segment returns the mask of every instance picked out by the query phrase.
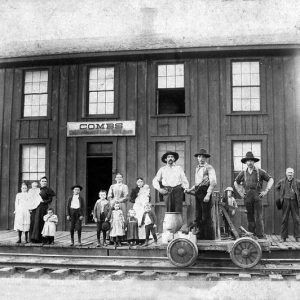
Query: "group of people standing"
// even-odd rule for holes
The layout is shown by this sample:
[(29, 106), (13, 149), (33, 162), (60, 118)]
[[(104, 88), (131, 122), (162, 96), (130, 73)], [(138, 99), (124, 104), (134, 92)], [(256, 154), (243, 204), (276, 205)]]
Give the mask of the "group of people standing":
[[(137, 178), (136, 185), (129, 196), (128, 186), (123, 183), (123, 177), (121, 173), (117, 173), (115, 177), (116, 183), (110, 186), (108, 193), (104, 190), (100, 190), (98, 199), (95, 204), (92, 217), (97, 224), (97, 246), (101, 247), (100, 234), (103, 233), (103, 245), (105, 246), (108, 240), (113, 241), (115, 246), (119, 246), (123, 240), (127, 240), (131, 246), (142, 241), (146, 247), (151, 233), (157, 243), (156, 229), (157, 225), (155, 213), (151, 211), (150, 196), (150, 188), (141, 177)], [(183, 203), (186, 193), (195, 194), (195, 220), (194, 225), (198, 239), (205, 239), (210, 240), (215, 238), (212, 214), (213, 203), (212, 194), (217, 182), (215, 169), (208, 162), (210, 155), (204, 148), (194, 155), (197, 159), (198, 163), (195, 170), (195, 184), (189, 189), (189, 182), (182, 168), (176, 164), (180, 154), (168, 150), (161, 159), (165, 165), (159, 169), (152, 182), (153, 186), (161, 195), (165, 203), (166, 211), (182, 213)], [(40, 179), (40, 188), (37, 182), (32, 183), (30, 191), (24, 182), (21, 188), (21, 192), (17, 194), (15, 204), (15, 221), (14, 228), (18, 233), (18, 243), (21, 242), (22, 232), (25, 232), (25, 242), (46, 242), (53, 243), (56, 225), (58, 220), (52, 209), (47, 208), (55, 195), (54, 191), (47, 186), (48, 182), (46, 176)], [(240, 161), (246, 165), (246, 169), (240, 172), (233, 182), (236, 191), (244, 201), (246, 209), (248, 225), (248, 230), (259, 238), (265, 238), (263, 216), (263, 199), (273, 186), (274, 180), (265, 170), (259, 168), (254, 164), (260, 160), (254, 156), (252, 152), (248, 152)], [(299, 210), (300, 180), (294, 178), (294, 172), (293, 168), (286, 168), (286, 176), (275, 185), (278, 197), (276, 201), (277, 208), (282, 210), (281, 235), (283, 243), (288, 236), (288, 222), (290, 213), (294, 223), (294, 236), (296, 241), (300, 241), (300, 221)], [(78, 231), (78, 244), (81, 245), (82, 221), (84, 217), (84, 201), (80, 193), (83, 188), (79, 184), (72, 187), (73, 195), (67, 199), (67, 219), (70, 223), (71, 246), (74, 246), (74, 230)], [(225, 191), (226, 205), (234, 209), (238, 206), (233, 196), (234, 191), (232, 187), (228, 187)], [(131, 209), (127, 213), (127, 204), (128, 200), (133, 204)], [(263, 190), (263, 184), (264, 180), (267, 184)]]
[(52, 238), (55, 234), (56, 223), (58, 222), (56, 214), (55, 216), (51, 207), (49, 210), (49, 205), (52, 201), (52, 199), (55, 195), (54, 191), (48, 187), (48, 181), (46, 177), (42, 177), (40, 180), (40, 188), (37, 182), (33, 182), (30, 189), (28, 191), (28, 186), (23, 182), (21, 186), (21, 192), (16, 194), (15, 205), (15, 212), (14, 228), (18, 233), (18, 239), (17, 243), (20, 243), (23, 231), (25, 235), (25, 243), (31, 242), (34, 243), (38, 243), (42, 242), (53, 243), (54, 241)]

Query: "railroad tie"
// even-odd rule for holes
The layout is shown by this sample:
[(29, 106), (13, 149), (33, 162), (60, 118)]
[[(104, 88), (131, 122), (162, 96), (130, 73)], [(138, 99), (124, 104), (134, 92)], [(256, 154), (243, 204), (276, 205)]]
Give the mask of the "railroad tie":
[(207, 273), (206, 280), (207, 281), (216, 281), (220, 280), (220, 274), (218, 273), (209, 273), (208, 275)]
[(50, 278), (55, 279), (64, 279), (69, 275), (70, 271), (69, 269), (57, 269), (59, 270), (52, 271), (50, 274)]
[(25, 270), (24, 276), (25, 274), (25, 278), (38, 278), (44, 273), (44, 269), (42, 268), (33, 268), (31, 269), (30, 269), (26, 271)]
[(157, 275), (157, 273), (152, 271), (146, 271), (142, 273), (137, 276), (137, 278), (144, 280), (149, 280), (154, 279)]
[(13, 267), (4, 267), (6, 268), (1, 268), (0, 271), (0, 277), (5, 278), (11, 277), (15, 272), (15, 268)]
[(187, 272), (178, 272), (173, 278), (176, 280), (188, 280), (189, 278), (189, 273)]
[(84, 280), (91, 280), (96, 278), (97, 274), (97, 270), (93, 269), (89, 270), (87, 270), (81, 271), (79, 275), (79, 279)]
[(125, 278), (126, 274), (126, 272), (122, 270), (120, 270), (116, 272), (115, 273), (110, 275), (111, 280), (120, 280), (124, 278)]
[(244, 273), (240, 273), (239, 276), (239, 280), (242, 281), (250, 281), (251, 279), (251, 274)]
[(279, 274), (270, 274), (269, 277), (270, 280), (273, 281), (283, 281), (283, 276)]

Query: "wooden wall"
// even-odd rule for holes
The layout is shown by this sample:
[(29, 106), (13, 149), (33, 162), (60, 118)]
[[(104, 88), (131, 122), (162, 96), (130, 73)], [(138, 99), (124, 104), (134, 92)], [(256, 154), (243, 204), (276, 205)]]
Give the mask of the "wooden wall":
[[(299, 57), (293, 56), (253, 57), (261, 60), (262, 112), (258, 113), (239, 114), (231, 113), (230, 106), (231, 101), (230, 70), (231, 59), (243, 59), (243, 57), (197, 58), (181, 60), (185, 62), (186, 114), (179, 116), (155, 116), (155, 109), (156, 61), (152, 60), (111, 62), (116, 65), (118, 82), (116, 88), (119, 120), (137, 120), (137, 137), (66, 138), (66, 121), (81, 121), (100, 120), (84, 118), (83, 102), (85, 98), (87, 78), (86, 74), (88, 65), (81, 64), (44, 66), (49, 69), (50, 99), (51, 112), (48, 119), (22, 119), (21, 114), (22, 106), (23, 68), (10, 68), (0, 69), (0, 171), (1, 177), (0, 196), (0, 229), (13, 228), (14, 198), (19, 189), (20, 157), (20, 144), (25, 143), (46, 143), (48, 159), (47, 169), (50, 185), (57, 193), (54, 204), (60, 218), (59, 229), (65, 229), (65, 200), (70, 191), (70, 187), (77, 182), (86, 184), (86, 142), (112, 141), (115, 146), (114, 171), (118, 170), (125, 174), (125, 180), (130, 188), (134, 187), (137, 176), (143, 176), (149, 185), (157, 170), (155, 146), (158, 141), (185, 141), (187, 146), (186, 161), (186, 173), (191, 183), (194, 184), (194, 169), (197, 163), (193, 155), (201, 147), (207, 148), (212, 155), (210, 162), (216, 169), (219, 191), (232, 184), (232, 160), (231, 145), (234, 140), (257, 139), (263, 141), (262, 158), (262, 168), (266, 169), (277, 181), (284, 175), (286, 167), (292, 166), (300, 178), (300, 148), (299, 144), (300, 128), (300, 95), (296, 87), (299, 82)], [(265, 201), (265, 224), (267, 232), (279, 232), (280, 216), (274, 207), (274, 189)], [(193, 220), (194, 202), (192, 198), (187, 208), (188, 218)], [(237, 221), (245, 225), (245, 215), (240, 215)], [(156, 197), (152, 189), (152, 200)]]

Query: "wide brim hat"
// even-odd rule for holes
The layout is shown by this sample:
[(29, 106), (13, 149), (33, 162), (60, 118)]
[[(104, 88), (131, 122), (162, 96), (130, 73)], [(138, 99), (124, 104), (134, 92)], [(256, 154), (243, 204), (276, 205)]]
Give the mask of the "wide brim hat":
[(105, 221), (103, 222), (101, 227), (103, 231), (106, 231), (110, 230), (110, 223), (107, 221)]
[(75, 188), (79, 188), (81, 191), (83, 188), (83, 187), (77, 184), (73, 186), (72, 185), (71, 190), (73, 190)]
[(179, 154), (177, 152), (167, 151), (161, 158), (162, 162), (166, 163), (166, 159), (168, 155), (173, 155), (176, 162), (179, 158)]
[(227, 192), (225, 191), (232, 191), (233, 192), (234, 191), (232, 187), (228, 187), (223, 191)]
[(257, 162), (261, 159), (256, 158), (250, 150), (249, 152), (247, 152), (245, 157), (241, 159), (242, 164), (243, 163), (245, 163), (250, 160), (251, 160), (255, 162)]
[(202, 155), (208, 158), (211, 156), (205, 149), (200, 149), (198, 153), (194, 154), (195, 157), (199, 157), (197, 156)]

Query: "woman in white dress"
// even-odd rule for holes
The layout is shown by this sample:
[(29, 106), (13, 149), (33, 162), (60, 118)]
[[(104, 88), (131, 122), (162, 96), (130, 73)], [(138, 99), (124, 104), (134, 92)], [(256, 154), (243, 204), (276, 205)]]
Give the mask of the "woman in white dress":
[(24, 183), (22, 183), (21, 188), (21, 192), (16, 194), (15, 205), (15, 211), (14, 228), (18, 233), (18, 239), (17, 243), (21, 243), (21, 240), (22, 232), (25, 232), (25, 242), (28, 243), (28, 234), (30, 226), (30, 202), (27, 191), (28, 189), (27, 185)]
[(109, 200), (111, 208), (112, 207), (113, 207), (115, 202), (118, 201), (119, 203), (120, 208), (123, 212), (123, 216), (127, 216), (127, 211), (128, 191), (128, 186), (125, 184), (123, 184), (123, 176), (121, 173), (117, 173), (115, 177), (116, 184), (111, 185), (109, 190), (108, 193), (107, 199)]
[[(135, 201), (134, 202), (133, 209), (134, 209), (136, 213), (136, 218), (138, 219), (138, 223), (139, 227), (141, 225), (142, 217), (144, 212), (144, 208), (145, 204), (150, 202), (150, 189), (149, 185), (144, 184), (144, 181), (140, 176), (137, 180), (137, 188), (133, 189), (131, 195), (131, 202)], [(144, 225), (140, 227), (139, 228), (138, 232), (139, 236), (139, 240), (145, 240), (146, 237), (145, 232), (145, 225)], [(134, 199), (135, 195), (137, 197)]]

